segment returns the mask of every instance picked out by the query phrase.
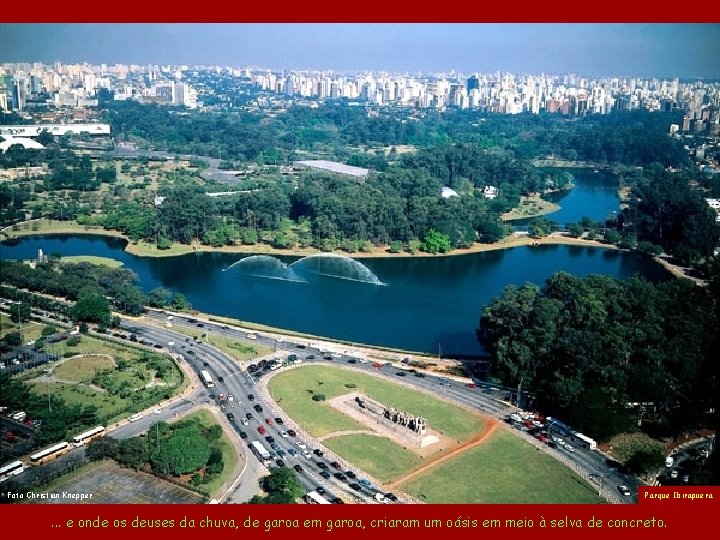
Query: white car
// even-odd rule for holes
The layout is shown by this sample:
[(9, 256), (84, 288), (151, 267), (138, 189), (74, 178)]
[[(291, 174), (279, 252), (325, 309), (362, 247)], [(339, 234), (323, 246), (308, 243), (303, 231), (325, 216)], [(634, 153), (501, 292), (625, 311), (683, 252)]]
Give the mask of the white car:
[(283, 438), (287, 438), (288, 436), (288, 435), (286, 431), (282, 431), (281, 430), (280, 435)]
[(249, 423), (247, 419), (248, 418), (243, 418), (241, 421), (242, 425), (243, 425), (247, 426)]
[(381, 493), (376, 493), (374, 499), (375, 497), (375, 500), (381, 503), (387, 502), (386, 501), (386, 497)]
[(620, 485), (619, 487), (618, 485), (618, 489), (622, 495), (626, 496), (630, 496), (632, 494), (631, 493), (628, 487), (624, 485)]
[(228, 401), (232, 402), (234, 399), (232, 395), (228, 395), (227, 398)]
[(670, 474), (670, 478), (673, 479), (677, 479), (678, 477), (678, 471), (675, 469), (673, 469)]
[(303, 442), (301, 441), (297, 441), (297, 443), (296, 443), (299, 448), (305, 450), (307, 449), (307, 445)]
[(574, 447), (567, 443), (566, 442), (563, 446), (565, 450), (572, 453), (576, 451), (575, 450)]
[(154, 410), (154, 414), (158, 414), (157, 415), (161, 414), (161, 410), (162, 409), (158, 408)]
[(309, 451), (305, 450), (303, 453), (303, 456), (307, 459), (311, 459), (312, 455)]
[(253, 334), (247, 334), (246, 337), (246, 339), (255, 340), (257, 339), (257, 336)]

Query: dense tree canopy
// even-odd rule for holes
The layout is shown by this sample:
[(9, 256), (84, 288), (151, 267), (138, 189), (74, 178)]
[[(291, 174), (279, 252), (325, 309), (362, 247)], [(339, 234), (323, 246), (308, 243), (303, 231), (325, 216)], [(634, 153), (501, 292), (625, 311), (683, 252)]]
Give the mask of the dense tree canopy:
[(627, 427), (636, 413), (628, 404), (640, 402), (651, 403), (660, 411), (669, 411), (664, 416), (674, 430), (693, 425), (709, 408), (714, 384), (711, 342), (718, 326), (713, 309), (714, 300), (707, 290), (682, 279), (655, 285), (636, 277), (625, 282), (604, 276), (576, 277), (559, 272), (550, 278), (542, 289), (532, 284), (507, 287), (502, 295), (484, 308), (478, 333), (493, 353), (495, 372), (506, 384), (515, 385), (521, 382), (536, 391), (540, 405), (549, 413), (565, 418), (583, 432), (605, 439)]

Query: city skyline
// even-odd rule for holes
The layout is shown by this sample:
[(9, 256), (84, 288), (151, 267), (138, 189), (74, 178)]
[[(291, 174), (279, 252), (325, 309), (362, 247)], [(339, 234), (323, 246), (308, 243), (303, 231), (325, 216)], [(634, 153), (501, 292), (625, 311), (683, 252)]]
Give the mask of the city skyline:
[(299, 69), (413, 72), (458, 72), (574, 73), (590, 76), (634, 76), (668, 78), (720, 78), (720, 66), (714, 58), (720, 47), (720, 25), (716, 24), (1, 24), (0, 29), (0, 62), (64, 62), (256, 66), (274, 69)]

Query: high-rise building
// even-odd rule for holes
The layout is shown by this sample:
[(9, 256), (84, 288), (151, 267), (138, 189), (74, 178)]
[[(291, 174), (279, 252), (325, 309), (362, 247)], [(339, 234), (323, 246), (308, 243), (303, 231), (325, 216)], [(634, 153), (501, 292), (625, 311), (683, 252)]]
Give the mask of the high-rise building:
[(480, 81), (479, 79), (475, 74), (467, 79), (467, 90), (469, 94), (472, 90), (478, 90), (480, 87)]
[(20, 112), (25, 111), (25, 105), (27, 94), (27, 88), (26, 81), (24, 77), (16, 77), (13, 81), (13, 92), (12, 94), (13, 110)]

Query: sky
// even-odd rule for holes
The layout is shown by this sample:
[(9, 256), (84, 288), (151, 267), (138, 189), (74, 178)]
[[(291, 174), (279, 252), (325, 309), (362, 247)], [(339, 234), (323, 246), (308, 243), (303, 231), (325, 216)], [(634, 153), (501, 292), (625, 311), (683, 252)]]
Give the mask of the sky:
[(698, 78), (720, 78), (720, 24), (387, 24), (163, 24), (0, 24), (0, 62), (30, 62), (167, 64), (249, 66), (283, 69), (365, 70), (403, 72), (490, 72), (498, 70), (519, 73), (573, 73), (590, 76), (626, 76)]

